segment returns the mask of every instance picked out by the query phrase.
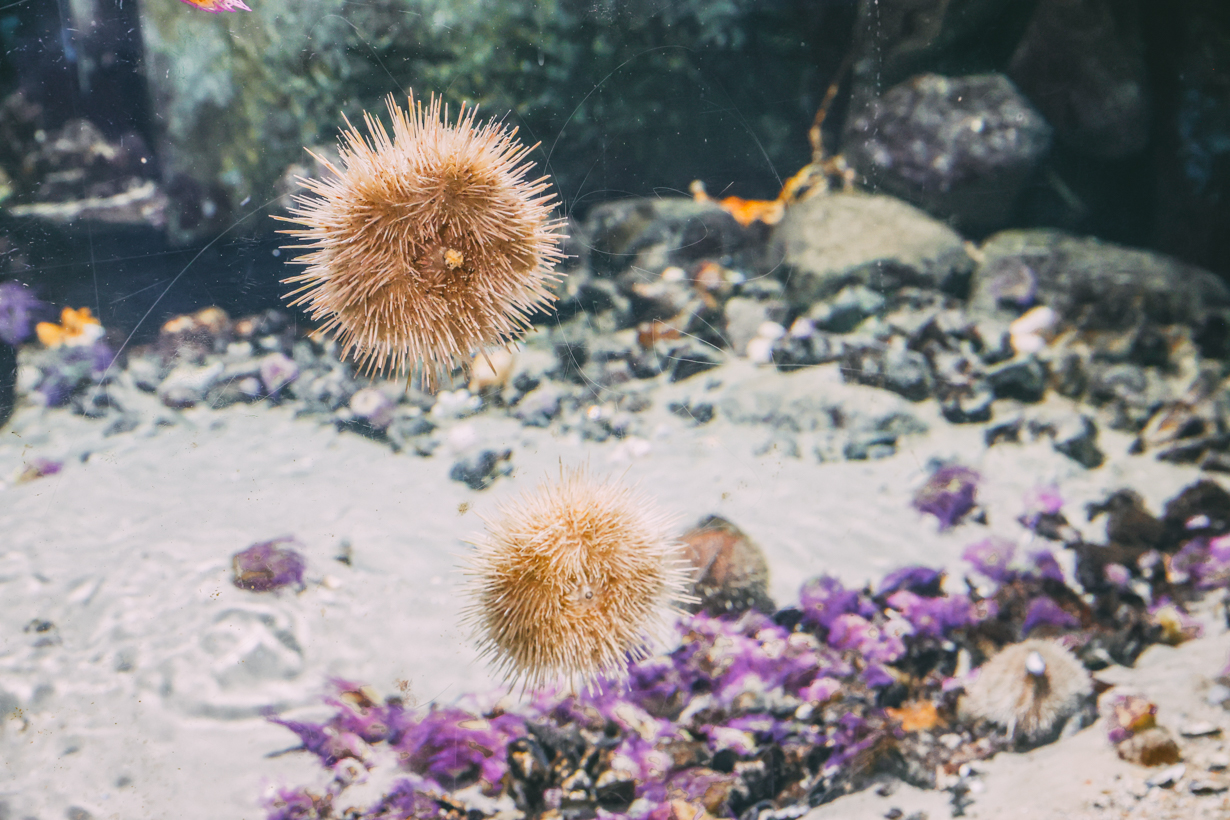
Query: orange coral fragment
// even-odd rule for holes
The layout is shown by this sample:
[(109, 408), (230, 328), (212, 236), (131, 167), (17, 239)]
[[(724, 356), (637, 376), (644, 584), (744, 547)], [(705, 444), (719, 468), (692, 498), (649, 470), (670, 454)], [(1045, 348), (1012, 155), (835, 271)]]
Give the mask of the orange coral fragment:
[(924, 700), (905, 703), (899, 708), (885, 708), (886, 713), (892, 718), (900, 723), (904, 732), (928, 731), (939, 725), (941, 721), (936, 707), (933, 702)]
[(709, 197), (701, 181), (697, 180), (691, 184), (690, 189), (696, 202), (712, 202), (728, 212), (740, 225), (749, 226), (754, 222), (759, 221), (769, 225), (777, 224), (783, 218), (785, 211), (785, 202), (779, 198), (774, 200), (747, 200), (733, 196), (715, 200)]
[(88, 306), (76, 310), (66, 307), (62, 311), (60, 324), (41, 322), (36, 325), (36, 332), (40, 343), (47, 347), (70, 346), (84, 346), (92, 343), (103, 335), (101, 324), (92, 314)]

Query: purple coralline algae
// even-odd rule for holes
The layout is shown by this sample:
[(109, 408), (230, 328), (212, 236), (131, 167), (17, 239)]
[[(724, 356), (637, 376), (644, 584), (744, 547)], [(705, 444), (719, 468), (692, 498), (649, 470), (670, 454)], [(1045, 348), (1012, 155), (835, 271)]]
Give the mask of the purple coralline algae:
[(879, 591), (880, 596), (887, 596), (899, 590), (904, 590), (920, 595), (932, 597), (940, 595), (944, 576), (944, 571), (923, 566), (908, 566), (889, 573), (882, 581)]
[(1043, 628), (1049, 632), (1064, 631), (1080, 627), (1079, 619), (1059, 606), (1054, 600), (1048, 597), (1040, 597), (1034, 599), (1029, 605), (1021, 629), (1022, 636), (1027, 638), (1036, 628)]
[(0, 284), (0, 340), (15, 347), (31, 337), (34, 321), (45, 306), (41, 301), (37, 299), (29, 288), (17, 282), (7, 281)]
[[(915, 786), (936, 787), (939, 776), (954, 776), (964, 764), (1016, 747), (1003, 726), (965, 721), (957, 704), (979, 675), (960, 673), (959, 655), (987, 658), (1030, 635), (1059, 634), (1079, 660), (1130, 664), (1148, 644), (1190, 638), (1198, 626), (1185, 607), (1205, 589), (1226, 584), (1230, 541), (1199, 535), (1170, 553), (1152, 548), (1154, 572), (1109, 562), (1069, 582), (1053, 552), (1036, 549), (1017, 566), (1012, 542), (986, 538), (964, 552), (979, 582), (966, 578), (962, 592), (946, 592), (943, 572), (913, 565), (888, 574), (872, 593), (824, 576), (802, 586), (799, 606), (770, 616), (752, 610), (737, 617), (698, 613), (679, 622), (673, 651), (631, 663), (625, 681), (609, 681), (579, 696), (560, 689), (541, 689), (516, 706), (494, 697), (428, 709), (409, 709), (397, 697), (384, 701), (356, 683), (337, 681), (328, 702), (335, 714), (323, 723), (271, 718), (298, 736), (301, 750), (314, 754), (332, 778), (322, 789), (279, 790), (269, 802), (269, 820), (380, 820), (415, 817), (437, 820), (478, 820), (490, 811), (467, 805), (466, 787), (509, 801), (526, 814), (628, 820), (740, 817), (765, 800), (783, 808), (824, 803), (874, 782), (878, 773), (907, 771)], [(346, 804), (348, 786), (363, 782), (378, 765), (391, 785), (380, 800), (365, 806)], [(1130, 720), (1111, 739), (1135, 741)], [(944, 743), (931, 728), (944, 724)]]
[(286, 355), (279, 352), (275, 352), (267, 355), (260, 360), (259, 367), (260, 378), (266, 392), (271, 395), (276, 395), (284, 388), (294, 382), (299, 377), (299, 369), (296, 363)]
[(975, 506), (980, 477), (974, 470), (960, 465), (947, 465), (939, 468), (933, 473), (915, 495), (913, 505), (920, 512), (935, 516), (942, 530), (949, 529), (961, 521)]
[(875, 612), (875, 607), (860, 591), (848, 589), (838, 580), (829, 576), (822, 576), (806, 582), (800, 592), (800, 608), (803, 614), (803, 622), (810, 626), (819, 627), (823, 633), (827, 633), (834, 621), (840, 616), (846, 614), (854, 614), (869, 616)]
[(900, 590), (887, 598), (887, 604), (900, 612), (913, 628), (913, 633), (918, 636), (939, 639), (952, 630), (967, 626), (972, 622), (973, 610), (970, 600), (967, 596), (958, 594), (938, 597), (923, 597), (907, 590)]
[(962, 554), (963, 559), (970, 563), (976, 571), (993, 581), (1003, 583), (1012, 580), (1015, 574), (1010, 567), (1016, 549), (1014, 544), (1001, 538), (991, 537), (975, 543), (967, 547)]
[(293, 584), (302, 588), (305, 562), (301, 554), (291, 547), (302, 547), (297, 540), (289, 536), (255, 544), (233, 555), (232, 560), (234, 586), (256, 592), (272, 591)]

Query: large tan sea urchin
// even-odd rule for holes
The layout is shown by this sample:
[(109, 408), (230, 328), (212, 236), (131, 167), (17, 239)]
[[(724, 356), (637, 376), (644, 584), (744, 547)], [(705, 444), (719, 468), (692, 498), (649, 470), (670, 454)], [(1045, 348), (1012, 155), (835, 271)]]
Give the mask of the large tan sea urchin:
[(545, 484), (500, 508), (498, 518), (489, 521), (466, 571), (472, 578), (465, 620), (474, 630), (481, 649), (508, 683), (537, 688), (560, 676), (575, 688), (578, 684), (593, 686), (600, 677), (625, 675), (628, 660), (647, 656), (649, 645), (676, 611), (672, 601), (686, 599), (687, 563), (681, 556), (679, 543), (668, 535), (668, 523), (644, 497), (617, 483), (597, 481), (585, 469), (561, 470), (559, 482)]
[(315, 157), (332, 174), (324, 179), (300, 179), (310, 193), (296, 197), (290, 221), (302, 227), (284, 232), (304, 242), (291, 247), (311, 251), (293, 260), (307, 271), (283, 281), (300, 286), (287, 295), (293, 305), (303, 304), (325, 332), (336, 333), (345, 356), (352, 357), (364, 372), (411, 372), (421, 365), (423, 387), (430, 389), (456, 365), (465, 365), (473, 353), (514, 342), (529, 326), (528, 316), (554, 300), (547, 288), (561, 254), (561, 220), (551, 219), (553, 194), (547, 193), (548, 178), (528, 179), (530, 150), (515, 139), (516, 131), (496, 122), (475, 123), (475, 109), (462, 107), (454, 123), (436, 97), (426, 106), (410, 97), (407, 111), (390, 96), (387, 103), (392, 122), (392, 134), (371, 114), (365, 114), (366, 136), (347, 121), (339, 147), (341, 168)]

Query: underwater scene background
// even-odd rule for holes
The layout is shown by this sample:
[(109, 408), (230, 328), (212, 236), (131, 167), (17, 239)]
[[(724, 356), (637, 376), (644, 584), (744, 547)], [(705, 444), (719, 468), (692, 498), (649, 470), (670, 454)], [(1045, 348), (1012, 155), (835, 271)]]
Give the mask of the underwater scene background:
[(8, 0), (0, 15), (0, 820), (158, 817), (467, 820), (1224, 817), (1230, 814), (1230, 381), (1230, 7), (1221, 0), (471, 0)]

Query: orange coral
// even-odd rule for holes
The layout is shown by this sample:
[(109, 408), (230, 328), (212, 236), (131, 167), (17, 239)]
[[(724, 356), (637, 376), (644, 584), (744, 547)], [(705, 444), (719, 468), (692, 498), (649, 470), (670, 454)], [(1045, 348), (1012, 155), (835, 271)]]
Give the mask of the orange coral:
[(36, 332), (39, 340), (45, 347), (72, 346), (84, 346), (92, 343), (103, 335), (103, 330), (99, 321), (92, 314), (88, 306), (76, 310), (66, 307), (62, 311), (60, 324), (41, 322), (36, 325)]
[(937, 708), (933, 702), (924, 700), (905, 703), (899, 708), (885, 708), (886, 713), (892, 718), (900, 723), (904, 732), (929, 731), (941, 723)]

